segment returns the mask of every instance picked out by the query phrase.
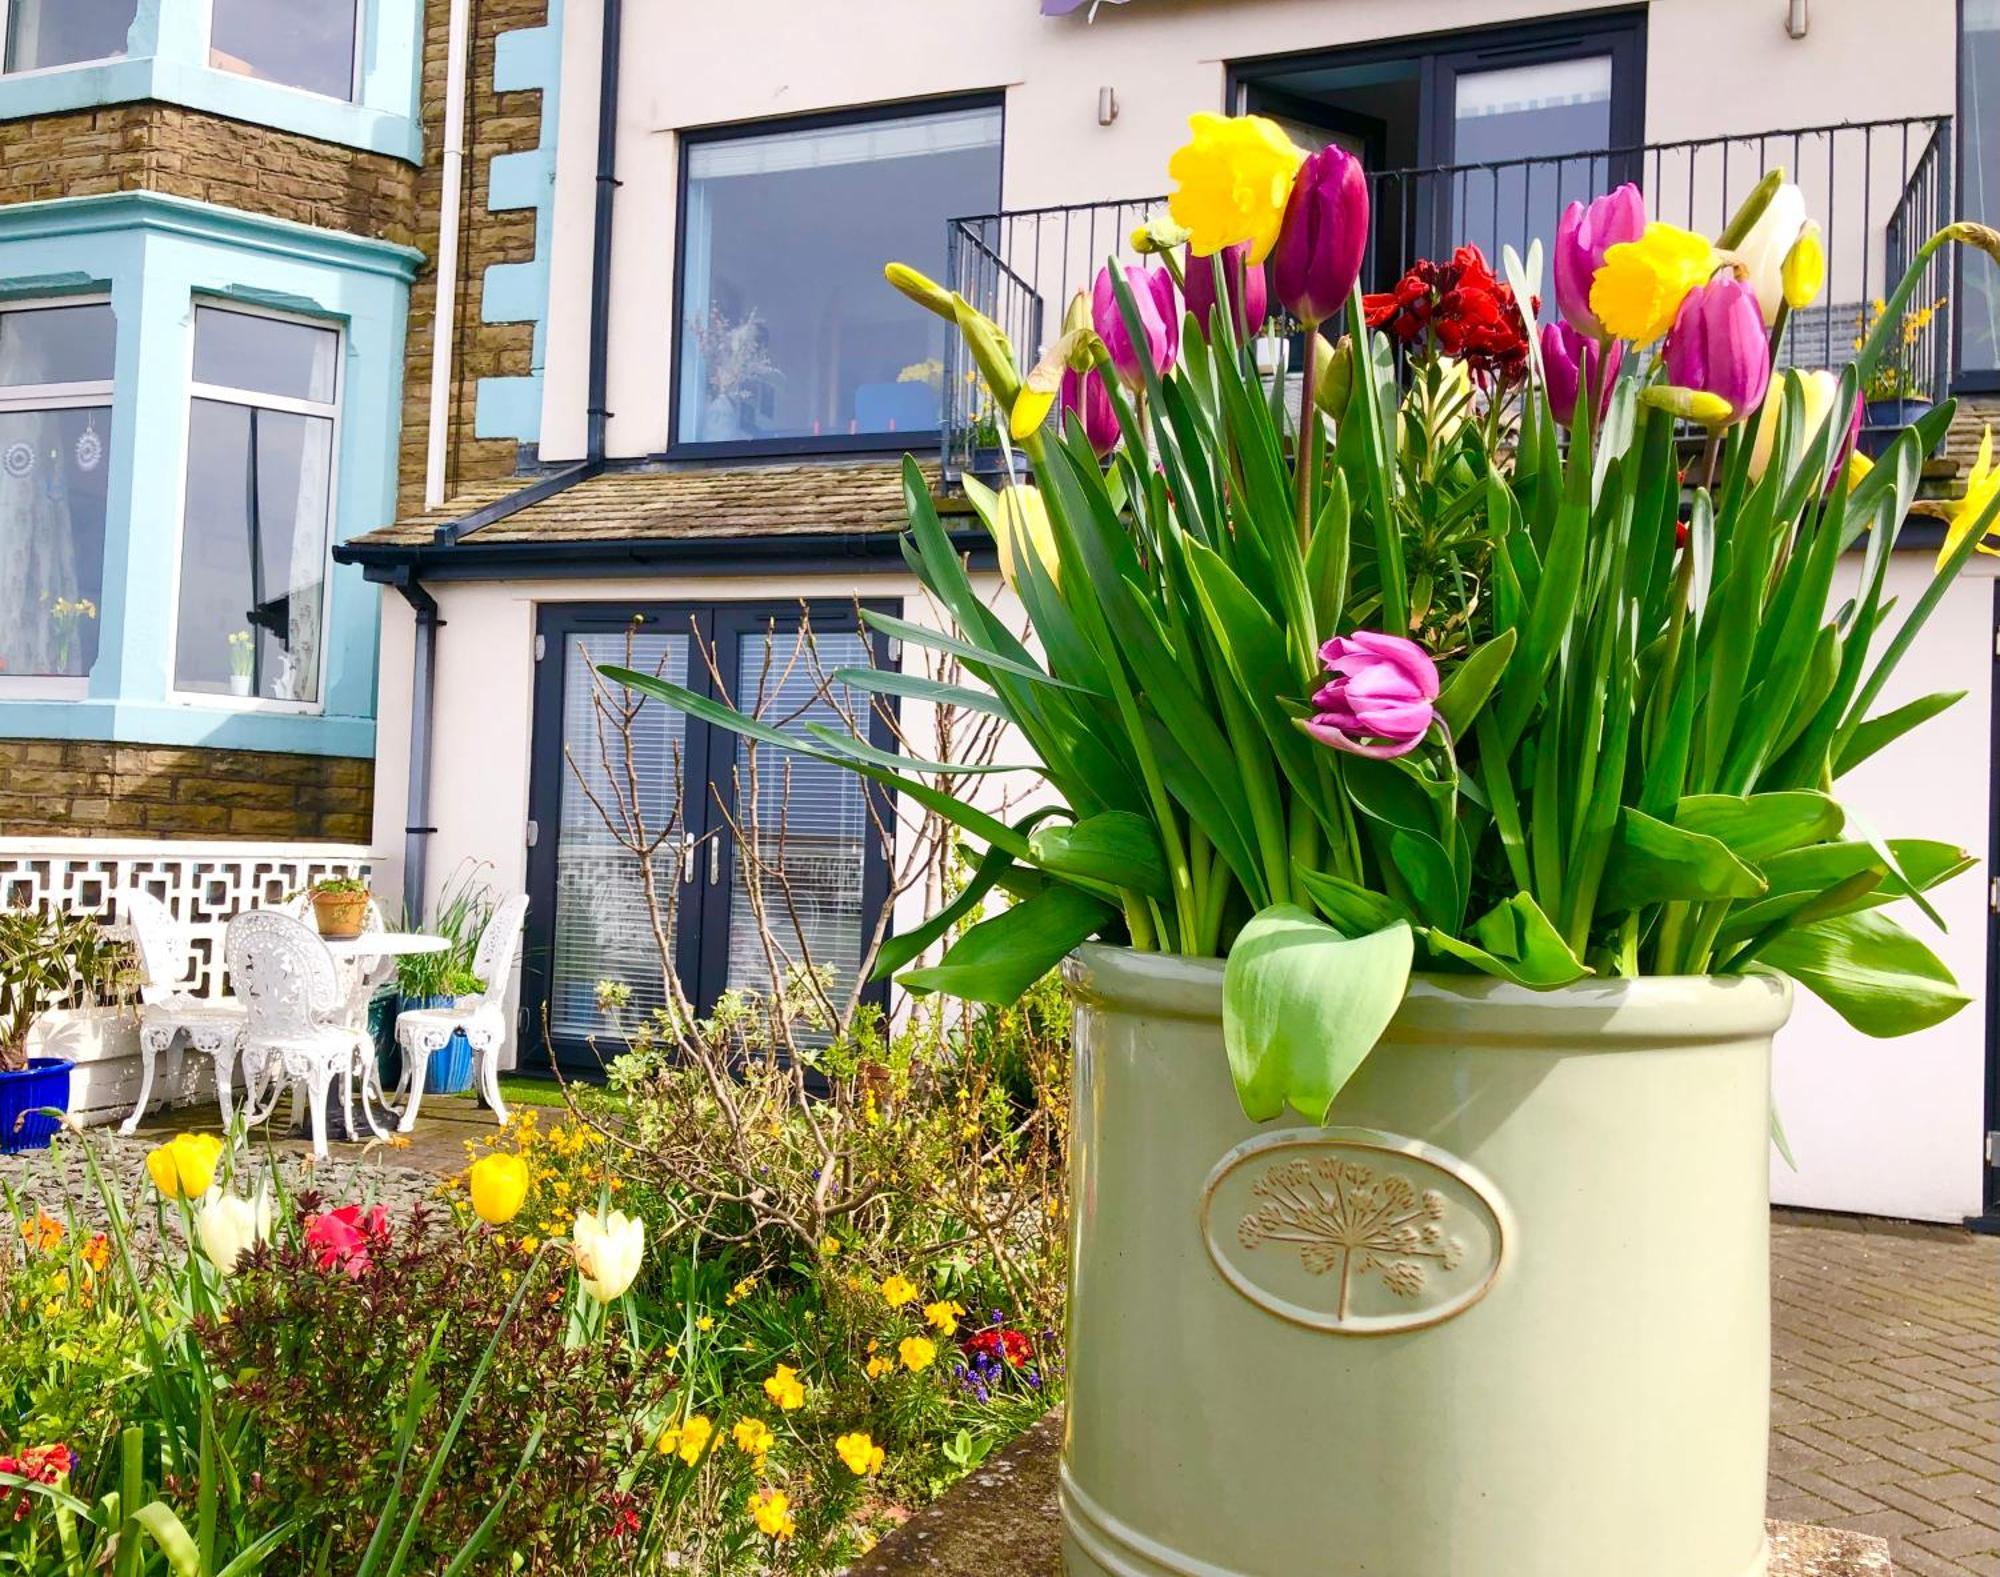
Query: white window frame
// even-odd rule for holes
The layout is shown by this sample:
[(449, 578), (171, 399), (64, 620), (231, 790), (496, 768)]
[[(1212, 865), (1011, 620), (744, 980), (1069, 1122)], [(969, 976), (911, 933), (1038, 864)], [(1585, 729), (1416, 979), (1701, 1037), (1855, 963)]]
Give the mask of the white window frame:
[(106, 62), (128, 58), (123, 50), (111, 54), (49, 66), (17, 70), (11, 69), (6, 62), (13, 8), (22, 0), (0, 0), (0, 75), (9, 79), (35, 77), (102, 64)]
[[(326, 94), (313, 89), (261, 76), (241, 76), (241, 80), (257, 82), (275, 88), (337, 103), (362, 104), (367, 17), (370, 0), (351, 0), (354, 21), (352, 70), (348, 94), (344, 97)], [(212, 65), (214, 21), (214, 0), (209, 0), (204, 7), (204, 27), (199, 61), (203, 67), (232, 77), (240, 75)], [(9, 0), (0, 0), (1, 7)]]
[[(103, 379), (50, 384), (0, 386), (0, 413), (46, 410), (103, 409), (107, 414), (106, 453), (103, 464), (109, 465), (109, 417), (114, 405), (114, 379)], [(88, 694), (90, 675), (0, 675), (0, 701), (85, 699)], [(10, 314), (67, 307), (111, 305), (109, 293), (97, 292), (68, 296), (39, 297), (0, 303), (0, 319)], [(103, 646), (102, 614), (105, 588), (100, 580), (95, 597), (100, 619), (100, 654)], [(110, 501), (107, 497), (106, 537), (110, 528)], [(0, 28), (4, 28), (4, 0), (0, 0)]]
[[(333, 599), (332, 554), (337, 527), (342, 456), (342, 406), (345, 387), (346, 331), (340, 321), (284, 311), (199, 293), (191, 298), (187, 317), (185, 394), (182, 404), (182, 431), (173, 560), (174, 566), (165, 655), (168, 702), (230, 711), (293, 715), (320, 715), (325, 712)], [(191, 461), (193, 404), (197, 399), (331, 420), (328, 490), (321, 567), (320, 663), (316, 697), (309, 701), (225, 694), (179, 688), (178, 639), (186, 539), (186, 488)], [(202, 308), (298, 325), (335, 334), (333, 399), (329, 404), (196, 381), (193, 371), (197, 314)]]

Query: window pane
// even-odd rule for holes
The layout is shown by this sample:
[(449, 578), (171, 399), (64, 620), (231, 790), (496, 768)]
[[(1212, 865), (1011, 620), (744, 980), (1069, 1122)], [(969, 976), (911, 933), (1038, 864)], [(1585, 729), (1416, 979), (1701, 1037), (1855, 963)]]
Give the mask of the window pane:
[(138, 0), (14, 0), (9, 17), (6, 64), (9, 71), (25, 71), (123, 56)]
[[(622, 983), (631, 993), (619, 1021), (633, 1028), (666, 1003), (661, 956), (638, 856), (620, 843), (606, 814), (629, 834), (626, 842), (644, 844), (665, 832), (671, 834), (651, 861), (670, 949), (677, 930), (685, 715), (655, 699), (643, 699), (632, 719), (629, 753), (622, 733), (596, 706), (591, 663), (626, 665), (685, 685), (691, 639), (687, 634), (643, 633), (604, 632), (572, 635), (565, 648), (563, 731), (564, 748), (550, 1016), (553, 1035), (567, 1040), (614, 1033), (614, 1023), (597, 1002), (598, 981)], [(627, 693), (611, 685), (605, 695), (616, 710)]]
[[(1959, 137), (1964, 151), (1964, 215), (1989, 225), (2000, 225), (2000, 0), (1963, 0), (1965, 29), (1961, 57), (1963, 75), (1963, 120)], [(1967, 371), (2000, 371), (2000, 264), (1968, 247), (1957, 250), (1962, 272), (1962, 364)]]
[(97, 655), (111, 410), (99, 408), (0, 413), (0, 674), (14, 676), (87, 675)]
[(353, 98), (357, 36), (357, 7), (354, 0), (213, 0), (209, 66), (342, 99)]
[[(777, 986), (766, 940), (778, 955), (780, 972), (811, 967), (825, 972), (826, 993), (837, 1009), (852, 991), (864, 940), (863, 874), (871, 827), (861, 778), (831, 763), (752, 746), (739, 738), (734, 788), (737, 825), (754, 836), (757, 905), (744, 889), (746, 872), (740, 854), (730, 912), (727, 986), (765, 996)], [(861, 634), (815, 632), (816, 657), (801, 652), (798, 632), (747, 633), (740, 639), (736, 702), (787, 733), (801, 735), (811, 722), (845, 733), (849, 726), (826, 696), (815, 694), (823, 675), (841, 666), (866, 666), (871, 659)], [(843, 704), (858, 720), (866, 717), (866, 699), (841, 689)]]
[(195, 382), (325, 403), (334, 401), (338, 332), (299, 323), (206, 307), (197, 309), (194, 366)]
[(115, 317), (108, 302), (70, 307), (10, 311), (0, 315), (0, 385), (10, 386), (110, 381), (113, 376), (115, 347)]
[(319, 695), (332, 420), (200, 399), (191, 401), (175, 682), (183, 690), (311, 702)]
[(881, 282), (883, 260), (896, 258), (934, 275), (944, 274), (946, 220), (998, 208), (1000, 112), (980, 109), (697, 143), (688, 152), (680, 338), (678, 437), (682, 442), (799, 439), (848, 434), (934, 431), (938, 427), (946, 326), (929, 314), (915, 313)]
[(1452, 178), (1453, 241), (1477, 243), (1497, 270), (1504, 245), (1525, 255), (1532, 238), (1552, 235), (1561, 210), (1571, 199), (1587, 199), (1603, 187), (1608, 164), (1600, 156), (1611, 142), (1612, 57), (1605, 53), (1571, 60), (1461, 73), (1456, 78), (1452, 164), (1461, 166), (1532, 160), (1495, 169), (1460, 169)]

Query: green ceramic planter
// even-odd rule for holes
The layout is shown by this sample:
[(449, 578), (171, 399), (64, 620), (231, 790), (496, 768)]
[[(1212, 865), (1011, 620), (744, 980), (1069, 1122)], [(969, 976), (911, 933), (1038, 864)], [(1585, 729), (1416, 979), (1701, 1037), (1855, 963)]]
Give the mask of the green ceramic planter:
[(1068, 965), (1077, 1008), (1068, 1412), (1060, 1481), (1068, 1573), (1080, 1577), (1761, 1577), (1769, 1401), (1768, 1163), (1770, 1039), (1790, 1009), (1789, 984), (1771, 977), (1614, 981), (1541, 994), (1477, 978), (1420, 977), (1386, 1037), (1336, 1103), (1329, 1127), (1248, 1123), (1237, 1106), (1221, 1044), (1220, 965), (1087, 946)]

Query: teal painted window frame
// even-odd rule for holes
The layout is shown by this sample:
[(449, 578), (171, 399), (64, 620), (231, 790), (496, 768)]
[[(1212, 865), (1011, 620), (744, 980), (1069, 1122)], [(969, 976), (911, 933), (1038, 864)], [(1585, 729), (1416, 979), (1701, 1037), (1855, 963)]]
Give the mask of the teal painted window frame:
[(373, 755), (378, 597), (354, 566), (331, 567), (320, 707), (309, 713), (281, 703), (265, 709), (233, 698), (177, 696), (173, 691), (172, 588), (177, 584), (195, 305), (233, 304), (326, 323), (342, 331), (342, 413), (337, 436), (332, 542), (372, 529), (394, 518), (408, 287), (422, 256), (414, 249), (152, 193), (136, 192), (0, 207), (0, 302), (108, 293), (118, 319), (98, 654), (81, 699), (9, 698), (0, 684), (0, 737), (97, 740), (354, 756)]
[(212, 0), (140, 0), (122, 57), (0, 75), (0, 121), (141, 100), (157, 100), (420, 163), (422, 144), (418, 107), (421, 74), (422, 0), (362, 0), (356, 96), (345, 100), (212, 68), (207, 64)]

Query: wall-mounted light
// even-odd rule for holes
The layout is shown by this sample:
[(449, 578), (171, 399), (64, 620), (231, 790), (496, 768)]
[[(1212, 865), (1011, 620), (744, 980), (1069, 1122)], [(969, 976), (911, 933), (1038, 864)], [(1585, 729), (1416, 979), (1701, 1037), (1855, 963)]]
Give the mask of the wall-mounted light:
[(1785, 30), (1792, 39), (1796, 40), (1806, 38), (1809, 27), (1809, 0), (1788, 0), (1788, 10)]
[(1104, 86), (1099, 88), (1097, 110), (1097, 116), (1100, 126), (1110, 126), (1117, 119), (1119, 112), (1119, 105), (1115, 89), (1110, 86)]

